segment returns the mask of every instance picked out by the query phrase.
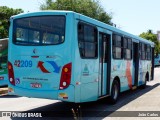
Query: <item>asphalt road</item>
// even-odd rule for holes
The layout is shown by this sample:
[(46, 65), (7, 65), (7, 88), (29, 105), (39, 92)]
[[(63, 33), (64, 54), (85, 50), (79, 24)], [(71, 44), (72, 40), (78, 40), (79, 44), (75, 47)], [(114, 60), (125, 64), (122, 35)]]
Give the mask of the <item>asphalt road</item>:
[[(5, 96), (0, 96), (0, 111), (11, 111), (30, 112), (36, 112), (43, 113), (41, 119), (47, 119), (43, 116), (46, 115), (46, 114), (50, 116), (55, 117), (55, 119), (66, 119), (67, 115), (68, 119), (72, 119), (76, 118), (75, 115), (79, 119), (114, 119), (118, 120), (120, 119), (127, 120), (132, 119), (136, 120), (134, 118), (137, 114), (141, 116), (138, 117), (137, 115), (136, 119), (137, 120), (145, 118), (149, 120), (151, 119), (155, 119), (159, 120), (160, 118), (160, 112), (156, 114), (156, 111), (160, 111), (160, 66), (159, 68), (155, 68), (155, 70), (154, 81), (149, 82), (147, 83), (147, 87), (144, 89), (139, 89), (139, 88), (133, 91), (129, 91), (122, 93), (117, 104), (113, 105), (110, 105), (108, 99), (105, 99), (94, 102), (79, 104), (70, 103), (53, 100), (43, 99), (31, 98), (15, 96), (3, 95)], [(22, 118), (4, 118), (3, 116), (3, 120), (7, 119), (12, 119), (16, 120)], [(152, 113), (153, 113), (156, 115), (153, 117), (147, 115)], [(134, 116), (128, 118), (127, 116)], [(74, 112), (72, 110), (73, 108)], [(146, 116), (144, 115), (147, 114)], [(32, 119), (34, 118), (29, 118)]]

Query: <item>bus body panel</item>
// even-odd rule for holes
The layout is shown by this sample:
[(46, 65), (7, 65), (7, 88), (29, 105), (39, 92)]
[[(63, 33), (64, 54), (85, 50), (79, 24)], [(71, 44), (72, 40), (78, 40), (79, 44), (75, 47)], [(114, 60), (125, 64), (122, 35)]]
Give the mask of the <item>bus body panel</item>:
[(113, 81), (117, 76), (120, 80), (121, 89), (121, 92), (125, 91), (129, 89), (131, 89), (132, 83), (133, 85), (132, 78), (132, 73), (133, 75), (132, 70), (132, 61), (130, 60), (124, 61), (126, 60), (112, 60), (113, 62), (112, 61), (111, 77), (112, 79), (111, 86)]
[(60, 91), (56, 90), (38, 90), (28, 89), (17, 87), (13, 87), (9, 82), (9, 90), (13, 89), (11, 90), (13, 91), (8, 93), (11, 95), (16, 95), (29, 97), (38, 98), (52, 99), (56, 100), (60, 100), (72, 102), (76, 102), (73, 100), (75, 99), (74, 96), (74, 89), (75, 89), (73, 85), (71, 85), (66, 89)]
[[(15, 74), (15, 78), (16, 86), (18, 87), (31, 89), (44, 90), (51, 90), (51, 89), (55, 90), (59, 89), (59, 81), (61, 74), (61, 70), (60, 70), (64, 64), (63, 60), (64, 58), (59, 55), (61, 54), (52, 53), (45, 55), (42, 54), (42, 55), (37, 54), (35, 55), (40, 57), (36, 58), (32, 58), (32, 56), (28, 56), (23, 53), (20, 53), (24, 55), (25, 56), (19, 55), (15, 56), (12, 60), (13, 60), (13, 66)], [(38, 83), (43, 85), (38, 87), (38, 89), (31, 85), (35, 83)], [(32, 50), (36, 49), (38, 52), (41, 51), (47, 53), (47, 51), (41, 50), (36, 47)], [(22, 49), (21, 49), (20, 48), (16, 50), (24, 50), (25, 52), (24, 48)], [(50, 52), (50, 48), (46, 48), (49, 50)], [(55, 51), (60, 51), (58, 50), (52, 50)], [(27, 49), (29, 49), (28, 47)], [(44, 49), (43, 47), (42, 49)]]
[(82, 102), (89, 101), (95, 101), (98, 97), (98, 61), (96, 60), (82, 60), (81, 63), (81, 67), (82, 65), (81, 70), (81, 100)]
[[(75, 57), (73, 58), (75, 71), (74, 74), (74, 78), (76, 83), (75, 84), (75, 101), (77, 102), (81, 102), (94, 101), (98, 99), (98, 67), (98, 58), (94, 59), (95, 60), (89, 59), (85, 59), (81, 58), (79, 50), (78, 41), (77, 37), (78, 39), (77, 29), (79, 22), (81, 22), (86, 23), (87, 19), (85, 18), (81, 18), (80, 16), (76, 15), (75, 16), (75, 27), (74, 27), (76, 32), (75, 33), (75, 40), (73, 41), (75, 50)], [(92, 87), (89, 87), (90, 86)]]
[[(71, 75), (71, 81), (70, 85), (67, 89), (63, 90), (60, 90), (60, 81), (62, 72), (62, 68), (67, 64), (69, 63), (74, 64), (72, 61), (73, 50), (72, 39), (73, 39), (71, 34), (73, 31), (72, 27), (74, 26), (71, 24), (73, 21), (73, 14), (67, 14), (67, 15), (63, 13), (59, 15), (64, 15), (66, 18), (65, 35), (65, 39), (63, 43), (57, 45), (37, 46), (14, 45), (11, 41), (10, 44), (13, 47), (10, 47), (10, 53), (9, 62), (13, 65), (15, 81), (15, 93), (30, 97), (40, 97), (40, 92), (45, 91), (50, 91), (52, 94), (52, 90), (54, 92), (53, 97), (50, 93), (50, 97), (53, 98), (57, 99), (61, 99), (63, 98), (57, 96), (62, 92), (62, 96), (63, 96), (63, 92), (66, 92), (68, 97), (72, 97), (63, 100), (68, 100), (72, 102), (74, 102), (74, 83), (73, 75)], [(23, 15), (21, 16), (24, 17), (33, 17), (41, 15), (42, 14), (36, 13), (38, 14), (32, 14), (27, 16)], [(47, 14), (48, 15), (53, 15), (53, 13), (52, 12)], [(14, 88), (13, 85), (10, 84), (11, 89)], [(14, 32), (11, 28), (10, 34)], [(26, 94), (23, 94), (23, 90), (24, 92), (26, 88)], [(42, 96), (43, 98), (47, 97), (48, 98), (46, 95)], [(31, 92), (27, 92), (27, 90), (31, 90)], [(11, 39), (12, 41), (12, 37), (10, 35)], [(56, 12), (54, 15), (57, 15)], [(14, 54), (13, 56), (10, 54)], [(13, 25), (12, 23), (11, 26)], [(20, 52), (15, 52), (18, 51)], [(22, 90), (17, 90), (20, 89)]]
[(139, 63), (139, 73), (138, 86), (143, 85), (145, 82), (145, 78), (148, 72), (149, 76), (149, 79), (147, 80), (150, 80), (151, 72), (151, 64), (152, 66), (151, 61), (145, 61), (147, 60), (144, 61), (140, 60)]

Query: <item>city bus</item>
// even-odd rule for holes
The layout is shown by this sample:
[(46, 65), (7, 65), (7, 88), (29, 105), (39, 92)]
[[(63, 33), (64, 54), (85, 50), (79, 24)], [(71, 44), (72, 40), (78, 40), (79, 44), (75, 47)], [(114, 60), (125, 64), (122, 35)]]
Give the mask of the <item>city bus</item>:
[(8, 38), (3, 38), (5, 39), (0, 39), (0, 86), (4, 86), (8, 85), (8, 69), (7, 65), (8, 59)]
[(10, 34), (8, 63), (9, 85), (9, 94), (15, 94), (21, 96), (59, 100), (64, 101), (78, 103), (93, 101), (96, 101), (102, 98), (109, 97), (112, 103), (116, 103), (121, 92), (139, 87), (145, 87), (147, 81), (153, 80), (154, 66), (154, 43), (150, 41), (143, 39), (96, 20), (86, 16), (70, 11), (41, 11), (37, 12), (22, 14), (10, 17)]

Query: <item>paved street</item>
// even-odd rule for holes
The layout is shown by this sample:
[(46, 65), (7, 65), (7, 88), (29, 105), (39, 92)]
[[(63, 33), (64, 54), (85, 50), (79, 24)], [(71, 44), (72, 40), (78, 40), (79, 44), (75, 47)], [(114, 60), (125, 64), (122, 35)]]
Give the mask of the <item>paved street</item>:
[[(160, 66), (159, 68), (155, 68), (155, 80), (148, 83), (146, 89), (138, 89), (133, 91), (129, 91), (122, 93), (118, 102), (116, 105), (111, 105), (108, 103), (108, 99), (106, 99), (95, 102), (86, 103), (80, 104), (81, 108), (81, 115), (79, 116), (88, 116), (82, 119), (95, 119), (96, 116), (96, 119), (111, 119), (120, 120), (118, 119), (128, 120), (132, 118), (122, 117), (114, 117), (116, 112), (109, 113), (105, 111), (160, 111), (160, 83)], [(27, 112), (34, 111), (52, 111), (54, 115), (55, 110), (56, 111), (70, 111), (70, 115), (73, 119), (73, 115), (71, 111), (72, 107), (76, 112), (79, 105), (77, 104), (63, 102), (55, 100), (39, 99), (34, 98), (30, 98), (14, 96), (4, 95), (5, 96), (0, 96), (0, 111), (23, 111)], [(150, 120), (151, 119), (160, 119), (160, 114), (159, 117), (149, 117), (144, 119), (146, 119)], [(63, 115), (62, 115), (57, 116), (62, 118), (58, 119), (64, 118)], [(142, 119), (142, 117), (138, 117), (135, 119)], [(130, 113), (126, 113), (126, 115), (128, 114)]]
[[(136, 92), (131, 95), (127, 96), (129, 98), (127, 99), (122, 100), (117, 104), (122, 104), (122, 107), (121, 107), (115, 111), (139, 111), (137, 112), (142, 113), (144, 112), (139, 112), (140, 111), (147, 111), (145, 113), (149, 113), (149, 114), (143, 117), (130, 118), (126, 117), (108, 117), (110, 116), (114, 116), (114, 113), (109, 115), (109, 116), (104, 119), (111, 120), (122, 120), (120, 119), (127, 120), (131, 120), (129, 119), (138, 120), (143, 120), (141, 119), (150, 120), (158, 120), (160, 119), (160, 112), (158, 112), (158, 115), (159, 117), (156, 117), (156, 114), (155, 117), (145, 117), (147, 116), (151, 113), (157, 113), (156, 111), (160, 111), (160, 67), (156, 67), (158, 68), (155, 68), (154, 81), (148, 82), (147, 84), (147, 88), (141, 91), (136, 90)], [(129, 100), (127, 103), (126, 100)], [(152, 112), (147, 112), (150, 111)]]

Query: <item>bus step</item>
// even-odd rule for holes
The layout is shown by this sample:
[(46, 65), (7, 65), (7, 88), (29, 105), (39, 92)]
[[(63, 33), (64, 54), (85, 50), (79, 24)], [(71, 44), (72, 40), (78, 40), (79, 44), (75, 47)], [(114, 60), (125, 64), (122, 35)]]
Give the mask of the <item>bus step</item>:
[(138, 89), (137, 88), (137, 86), (132, 86), (132, 90)]

